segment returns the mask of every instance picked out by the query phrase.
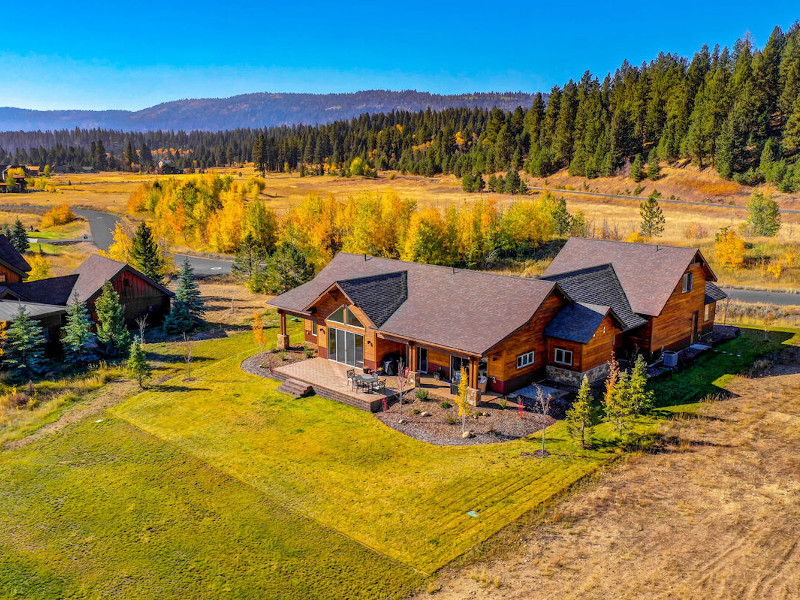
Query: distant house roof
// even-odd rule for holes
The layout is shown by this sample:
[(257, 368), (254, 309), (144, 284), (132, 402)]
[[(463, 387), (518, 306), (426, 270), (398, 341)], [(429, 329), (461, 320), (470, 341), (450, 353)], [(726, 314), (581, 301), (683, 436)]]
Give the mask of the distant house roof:
[(55, 277), (34, 281), (28, 281), (20, 283), (11, 283), (5, 284), (5, 288), (24, 300), (35, 302), (51, 304), (64, 305), (68, 304), (76, 282), (79, 276), (76, 274)]
[(554, 276), (591, 267), (612, 264), (634, 313), (655, 317), (660, 314), (686, 269), (696, 257), (700, 260), (710, 280), (716, 281), (716, 277), (699, 251), (694, 248), (620, 242), (606, 240), (571, 237), (543, 274), (543, 278), (550, 279)]
[(29, 316), (34, 317), (41, 317), (65, 313), (65, 307), (56, 305), (30, 302), (22, 302), (18, 300), (0, 300), (0, 321), (11, 322), (15, 320), (19, 313), (20, 305), (24, 308)]
[[(474, 355), (482, 355), (527, 323), (548, 296), (555, 291), (562, 293), (555, 282), (431, 265), (340, 252), (314, 279), (269, 301), (270, 305), (296, 313), (307, 314), (307, 309), (336, 282), (349, 297), (348, 289), (366, 301), (367, 309), (356, 303), (363, 310), (372, 312), (371, 320), (384, 321), (377, 329), (387, 335), (424, 342)], [(404, 277), (407, 297), (401, 302), (384, 297), (387, 307), (378, 307), (375, 292), (383, 287), (401, 295)]]
[(566, 293), (577, 302), (610, 307), (621, 322), (623, 331), (646, 324), (648, 321), (634, 312), (612, 264), (605, 264), (566, 273), (544, 276), (544, 279), (557, 282)]
[(547, 326), (545, 330), (545, 335), (556, 338), (585, 344), (590, 341), (607, 315), (611, 314), (615, 321), (619, 322), (610, 307), (578, 302), (574, 302), (561, 309)]
[(129, 265), (125, 263), (113, 260), (98, 254), (93, 254), (74, 270), (72, 274), (78, 276), (72, 291), (77, 293), (81, 301), (90, 301), (99, 293), (105, 282), (110, 280), (117, 276), (121, 271), (126, 270), (146, 281), (167, 295), (174, 296), (172, 292), (159, 283), (151, 279)]
[(711, 282), (706, 282), (705, 293), (705, 299), (704, 304), (708, 304), (726, 299), (728, 297), (726, 293), (713, 283)]
[(31, 269), (30, 266), (20, 252), (17, 251), (5, 235), (0, 234), (0, 263), (17, 273), (24, 278)]

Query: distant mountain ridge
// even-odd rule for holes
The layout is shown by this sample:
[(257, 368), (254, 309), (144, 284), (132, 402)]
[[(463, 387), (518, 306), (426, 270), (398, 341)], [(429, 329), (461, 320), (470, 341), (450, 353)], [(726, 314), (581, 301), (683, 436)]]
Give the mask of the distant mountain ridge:
[(511, 111), (519, 105), (527, 108), (532, 105), (535, 95), (521, 92), (507, 93), (483, 93), (444, 95), (415, 91), (368, 90), (351, 93), (326, 94), (288, 93), (251, 93), (222, 98), (186, 99), (163, 103), (138, 111), (114, 110), (60, 110), (44, 111), (0, 106), (0, 131), (40, 131), (77, 128), (86, 129), (98, 128), (128, 131), (181, 130), (220, 131), (241, 128), (258, 128), (285, 125), (326, 123), (353, 118), (365, 113), (389, 112), (393, 110), (416, 111), (429, 109), (437, 111), (454, 107), (498, 108)]

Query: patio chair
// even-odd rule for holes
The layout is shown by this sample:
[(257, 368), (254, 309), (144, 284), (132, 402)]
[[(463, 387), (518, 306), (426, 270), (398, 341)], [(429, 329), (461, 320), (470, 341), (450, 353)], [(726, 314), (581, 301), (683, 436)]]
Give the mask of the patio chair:
[(379, 392), (384, 391), (386, 388), (386, 379), (382, 379), (373, 384), (373, 387), (374, 391)]

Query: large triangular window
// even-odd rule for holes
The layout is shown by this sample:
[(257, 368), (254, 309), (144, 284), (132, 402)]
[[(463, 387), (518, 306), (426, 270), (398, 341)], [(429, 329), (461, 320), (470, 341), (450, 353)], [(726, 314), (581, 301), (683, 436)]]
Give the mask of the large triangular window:
[(328, 321), (344, 324), (355, 327), (364, 329), (364, 325), (361, 322), (346, 305), (342, 305), (328, 317)]

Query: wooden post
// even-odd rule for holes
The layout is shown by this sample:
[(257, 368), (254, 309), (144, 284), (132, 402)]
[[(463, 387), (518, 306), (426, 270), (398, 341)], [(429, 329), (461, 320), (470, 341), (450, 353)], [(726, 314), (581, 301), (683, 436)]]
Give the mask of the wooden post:
[(480, 405), (481, 392), (478, 388), (478, 360), (474, 357), (470, 357), (469, 382), (467, 393), (467, 399), (468, 403), (476, 407)]
[(289, 336), (287, 333), (287, 326), (286, 315), (284, 311), (278, 310), (279, 317), (280, 323), (280, 332), (277, 337), (277, 348), (283, 350), (287, 350), (290, 346), (289, 340)]

